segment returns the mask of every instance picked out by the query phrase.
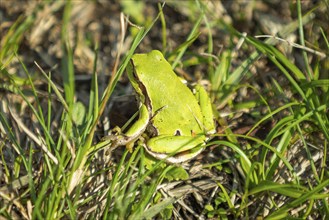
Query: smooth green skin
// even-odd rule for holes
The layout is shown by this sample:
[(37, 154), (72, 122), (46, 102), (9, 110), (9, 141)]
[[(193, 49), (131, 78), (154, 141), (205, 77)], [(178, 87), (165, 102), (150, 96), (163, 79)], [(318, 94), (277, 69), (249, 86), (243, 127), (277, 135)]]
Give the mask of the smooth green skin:
[(174, 163), (178, 163), (183, 162), (192, 158), (199, 154), (202, 150), (208, 135), (215, 132), (215, 128), (211, 102), (204, 88), (198, 84), (195, 89), (195, 94), (179, 79), (172, 69), (171, 66), (165, 59), (160, 51), (154, 50), (146, 54), (134, 54), (127, 68), (128, 77), (138, 96), (140, 101), (139, 118), (125, 134), (126, 140), (120, 144), (134, 143), (146, 129), (150, 137), (144, 144), (145, 149), (153, 156), (158, 159), (164, 159), (169, 162)]

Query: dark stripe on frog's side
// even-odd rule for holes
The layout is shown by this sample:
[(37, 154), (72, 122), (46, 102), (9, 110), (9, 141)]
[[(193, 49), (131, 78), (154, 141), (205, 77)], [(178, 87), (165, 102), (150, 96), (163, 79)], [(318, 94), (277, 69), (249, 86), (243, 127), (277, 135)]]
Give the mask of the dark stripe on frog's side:
[[(133, 74), (135, 78), (137, 83), (138, 83), (139, 87), (141, 90), (144, 96), (145, 100), (145, 104), (147, 107), (149, 114), (149, 118), (152, 118), (152, 109), (151, 100), (149, 98), (149, 94), (148, 96), (147, 90), (143, 84), (139, 79), (138, 75), (136, 73), (134, 68), (133, 70)], [(131, 60), (132, 65), (134, 66), (133, 60)]]

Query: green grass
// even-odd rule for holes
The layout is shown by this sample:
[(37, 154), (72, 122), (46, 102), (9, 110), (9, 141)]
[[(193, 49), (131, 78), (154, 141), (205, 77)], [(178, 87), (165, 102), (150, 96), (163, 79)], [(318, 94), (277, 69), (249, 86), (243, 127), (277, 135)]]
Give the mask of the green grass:
[[(25, 18), (19, 17), (1, 39), (0, 66), (1, 81), (0, 142), (1, 159), (0, 178), (0, 216), (6, 219), (19, 218), (46, 219), (139, 219), (185, 217), (182, 213), (196, 217), (202, 215), (206, 218), (235, 219), (263, 217), (267, 219), (324, 218), (329, 217), (328, 191), (329, 181), (328, 164), (329, 118), (329, 89), (328, 58), (319, 55), (329, 56), (329, 43), (323, 26), (315, 43), (303, 32), (307, 25), (316, 25), (312, 11), (322, 10), (325, 3), (321, 3), (309, 11), (303, 11), (299, 0), (293, 8), (296, 18), (282, 28), (276, 37), (270, 37), (266, 40), (241, 33), (222, 19), (216, 17), (210, 6), (201, 1), (192, 2), (186, 1), (178, 6), (173, 2), (153, 7), (158, 10), (156, 16), (140, 18), (141, 13), (131, 14), (131, 22), (140, 22), (135, 25), (130, 25), (128, 33), (119, 35), (110, 79), (101, 88), (103, 78), (98, 63), (102, 61), (100, 56), (102, 45), (100, 41), (92, 42), (93, 66), (89, 82), (87, 105), (81, 98), (76, 81), (76, 43), (71, 41), (70, 24), (75, 4), (69, 1), (62, 5), (60, 44), (62, 56), (58, 62), (59, 70), (49, 70), (40, 59), (32, 65), (26, 61), (27, 54), (21, 49), (22, 41), (37, 22), (37, 13), (41, 8)], [(184, 166), (167, 165), (162, 160), (151, 166), (143, 148), (137, 145), (132, 152), (117, 150), (106, 154), (110, 141), (102, 141), (101, 126), (106, 109), (122, 86), (119, 82), (131, 57), (143, 44), (154, 30), (158, 31), (160, 48), (147, 47), (161, 50), (176, 71), (200, 69), (204, 71), (200, 77), (207, 82), (217, 118), (218, 132), (208, 144), (202, 159)], [(173, 48), (170, 44), (170, 29), (173, 24), (166, 20), (166, 10), (169, 6), (184, 12), (190, 26), (184, 41)], [(219, 30), (230, 37), (219, 53), (215, 53)], [(293, 53), (300, 55), (299, 63), (278, 49), (283, 44), (294, 49)], [(292, 33), (298, 33), (299, 42), (293, 45), (284, 40)], [(273, 75), (252, 70), (260, 64), (265, 65)], [(133, 8), (140, 11), (143, 6), (123, 4), (123, 10), (127, 13)], [(128, 37), (131, 41), (128, 48), (125, 41)], [(196, 52), (203, 47), (204, 54)], [(60, 81), (55, 73), (61, 73)], [(190, 78), (199, 78), (191, 73)], [(201, 37), (206, 40), (200, 45)], [(200, 197), (193, 197), (192, 191)], [(238, 132), (246, 127), (246, 132)], [(248, 126), (243, 122), (248, 119)]]

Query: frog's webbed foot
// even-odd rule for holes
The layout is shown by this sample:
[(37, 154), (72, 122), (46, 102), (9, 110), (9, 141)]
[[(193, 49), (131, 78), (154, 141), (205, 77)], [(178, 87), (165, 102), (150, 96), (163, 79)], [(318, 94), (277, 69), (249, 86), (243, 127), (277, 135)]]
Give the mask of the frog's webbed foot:
[(111, 141), (110, 145), (109, 143), (109, 148), (107, 149), (106, 154), (108, 154), (115, 149), (120, 146), (126, 146), (127, 149), (131, 152), (133, 148), (136, 138), (131, 136), (129, 136), (121, 132), (121, 129), (118, 127), (116, 127), (111, 130), (109, 135), (102, 138), (102, 141)]
[(116, 126), (111, 130), (110, 131), (109, 135), (105, 136), (100, 140), (106, 142), (110, 141), (109, 145), (107, 147), (106, 153), (107, 155), (111, 153), (110, 152), (114, 150), (118, 147), (124, 145), (126, 145), (126, 143), (129, 138), (128, 136), (127, 136), (123, 133), (122, 132), (120, 127)]

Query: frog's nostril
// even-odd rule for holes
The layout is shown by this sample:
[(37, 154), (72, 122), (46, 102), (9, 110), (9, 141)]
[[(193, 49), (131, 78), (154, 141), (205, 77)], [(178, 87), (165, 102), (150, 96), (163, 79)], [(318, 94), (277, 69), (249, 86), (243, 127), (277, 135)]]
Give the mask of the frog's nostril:
[(181, 136), (181, 134), (180, 130), (176, 130), (175, 135), (176, 136)]

